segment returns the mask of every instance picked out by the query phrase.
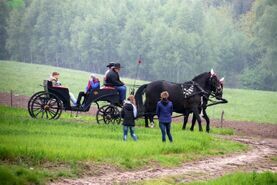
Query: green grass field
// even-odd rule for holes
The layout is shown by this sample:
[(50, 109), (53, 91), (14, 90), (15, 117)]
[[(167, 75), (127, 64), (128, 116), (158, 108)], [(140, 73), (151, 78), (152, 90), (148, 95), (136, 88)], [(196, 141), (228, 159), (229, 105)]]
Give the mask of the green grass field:
[[(67, 69), (50, 66), (7, 61), (0, 61), (0, 74), (2, 78), (0, 82), (0, 92), (8, 92), (13, 90), (19, 94), (30, 95), (42, 89), (39, 85), (42, 84), (42, 79), (47, 79), (52, 71), (59, 71), (61, 74), (60, 78), (64, 85), (70, 88), (76, 97), (78, 92), (83, 90), (87, 83), (89, 73), (81, 71)], [(232, 89), (224, 88), (224, 96), (229, 102), (228, 104), (224, 104), (213, 106), (208, 109), (208, 114), (215, 119), (219, 119), (223, 109), (226, 121), (227, 120), (248, 121), (260, 123), (277, 123), (277, 92), (262, 91), (252, 90)], [(133, 80), (129, 79), (122, 79), (128, 84), (133, 84)], [(138, 81), (139, 84), (147, 83), (144, 81)]]
[[(204, 157), (218, 155), (223, 155), (231, 152), (245, 150), (246, 146), (241, 144), (219, 139), (212, 134), (186, 131), (181, 131), (181, 124), (174, 124), (172, 130), (174, 139), (174, 143), (162, 143), (159, 128), (149, 129), (140, 126), (136, 127), (136, 133), (138, 137), (138, 142), (134, 142), (129, 137), (127, 142), (122, 142), (122, 126), (118, 125), (98, 125), (93, 122), (93, 117), (83, 115), (79, 118), (71, 118), (67, 113), (59, 120), (55, 121), (30, 119), (27, 110), (0, 106), (0, 162), (4, 164), (0, 169), (0, 173), (6, 169), (10, 169), (6, 172), (11, 176), (16, 175), (18, 171), (24, 171), (24, 178), (30, 176), (31, 180), (37, 181), (37, 179), (42, 182), (46, 179), (62, 176), (77, 176), (83, 172), (82, 164), (84, 163), (108, 165), (123, 169), (136, 169), (148, 165), (175, 166), (180, 164), (185, 161), (195, 160)], [(68, 166), (69, 170), (64, 173), (64, 169), (55, 171), (45, 171), (44, 167), (47, 163), (51, 166)], [(218, 129), (213, 129), (214, 133), (230, 134), (230, 130)], [(37, 170), (29, 170), (33, 168)]]
[(188, 185), (276, 185), (277, 181), (277, 173), (267, 172), (260, 173), (252, 172), (238, 172), (223, 176), (219, 178), (214, 179), (203, 182), (183, 183), (177, 182), (184, 178), (180, 177), (170, 177), (157, 180), (152, 180), (143, 182), (137, 184), (152, 185), (169, 185), (173, 184)]
[[(44, 65), (33, 64), (25, 63), (10, 61), (0, 61), (0, 74), (2, 77), (0, 84), (0, 92), (8, 92), (11, 90), (13, 90), (19, 94), (31, 96), (35, 92), (42, 90), (43, 87), (41, 87), (43, 80), (49, 79), (50, 75), (53, 71), (58, 71), (60, 74), (60, 80), (64, 86), (68, 87), (73, 93), (77, 96), (79, 92), (84, 90), (87, 84), (90, 75), (93, 71), (91, 73), (82, 71), (63, 68)], [(131, 79), (123, 78), (122, 79), (127, 85), (131, 85), (135, 82)], [(103, 75), (99, 74), (95, 74), (100, 80), (103, 85)], [(145, 81), (137, 80), (136, 84), (141, 84), (146, 83)]]

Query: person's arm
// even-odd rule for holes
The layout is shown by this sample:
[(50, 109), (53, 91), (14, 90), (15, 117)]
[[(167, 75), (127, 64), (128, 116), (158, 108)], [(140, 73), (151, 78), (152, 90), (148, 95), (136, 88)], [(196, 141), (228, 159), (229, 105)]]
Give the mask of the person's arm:
[(99, 82), (95, 82), (92, 80), (91, 79), (90, 84), (92, 89), (98, 89), (96, 88), (100, 87), (100, 83)]
[(171, 116), (173, 113), (173, 103), (171, 101)]
[(158, 101), (156, 108), (156, 113), (159, 118), (160, 115), (160, 108), (159, 103)]
[(90, 80), (89, 80), (84, 92), (85, 94), (89, 91), (91, 87)]
[(98, 81), (94, 83), (94, 89), (99, 89), (100, 87), (100, 81)]
[(136, 106), (132, 104), (133, 108), (133, 113), (135, 119), (137, 116), (137, 110)]
[(111, 78), (110, 79), (112, 84), (116, 86), (121, 86), (125, 84), (121, 82), (119, 78), (119, 75), (115, 72), (114, 72), (110, 74), (112, 75), (110, 76)]
[(118, 76), (118, 81), (123, 85), (125, 85), (124, 82), (121, 81), (119, 75)]
[(124, 118), (125, 114), (124, 110), (124, 106), (121, 111), (121, 118)]

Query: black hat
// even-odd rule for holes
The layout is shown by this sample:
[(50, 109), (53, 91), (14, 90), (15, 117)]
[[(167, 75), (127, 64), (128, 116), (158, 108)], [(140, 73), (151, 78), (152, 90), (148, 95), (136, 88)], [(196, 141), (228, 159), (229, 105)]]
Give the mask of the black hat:
[(121, 68), (121, 67), (120, 63), (115, 63), (113, 67), (116, 68)]
[(109, 68), (114, 66), (116, 64), (114, 62), (110, 62), (106, 67), (110, 67)]

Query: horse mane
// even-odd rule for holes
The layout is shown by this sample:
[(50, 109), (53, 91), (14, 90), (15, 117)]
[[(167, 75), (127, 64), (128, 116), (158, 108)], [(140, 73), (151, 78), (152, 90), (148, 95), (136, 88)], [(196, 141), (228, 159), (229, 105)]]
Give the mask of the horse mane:
[(192, 80), (192, 81), (196, 81), (202, 78), (204, 78), (202, 77), (206, 75), (210, 72), (206, 72), (199, 74), (199, 75), (194, 77)]

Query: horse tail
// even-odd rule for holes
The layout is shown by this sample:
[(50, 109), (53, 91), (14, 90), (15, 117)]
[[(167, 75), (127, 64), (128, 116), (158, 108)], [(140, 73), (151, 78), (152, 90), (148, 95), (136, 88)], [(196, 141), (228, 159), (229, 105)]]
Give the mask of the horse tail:
[(135, 94), (135, 98), (138, 110), (138, 112), (143, 114), (144, 112), (144, 108), (142, 95), (145, 93), (145, 90), (148, 85), (149, 84), (145, 84), (141, 86), (137, 89), (137, 90)]

